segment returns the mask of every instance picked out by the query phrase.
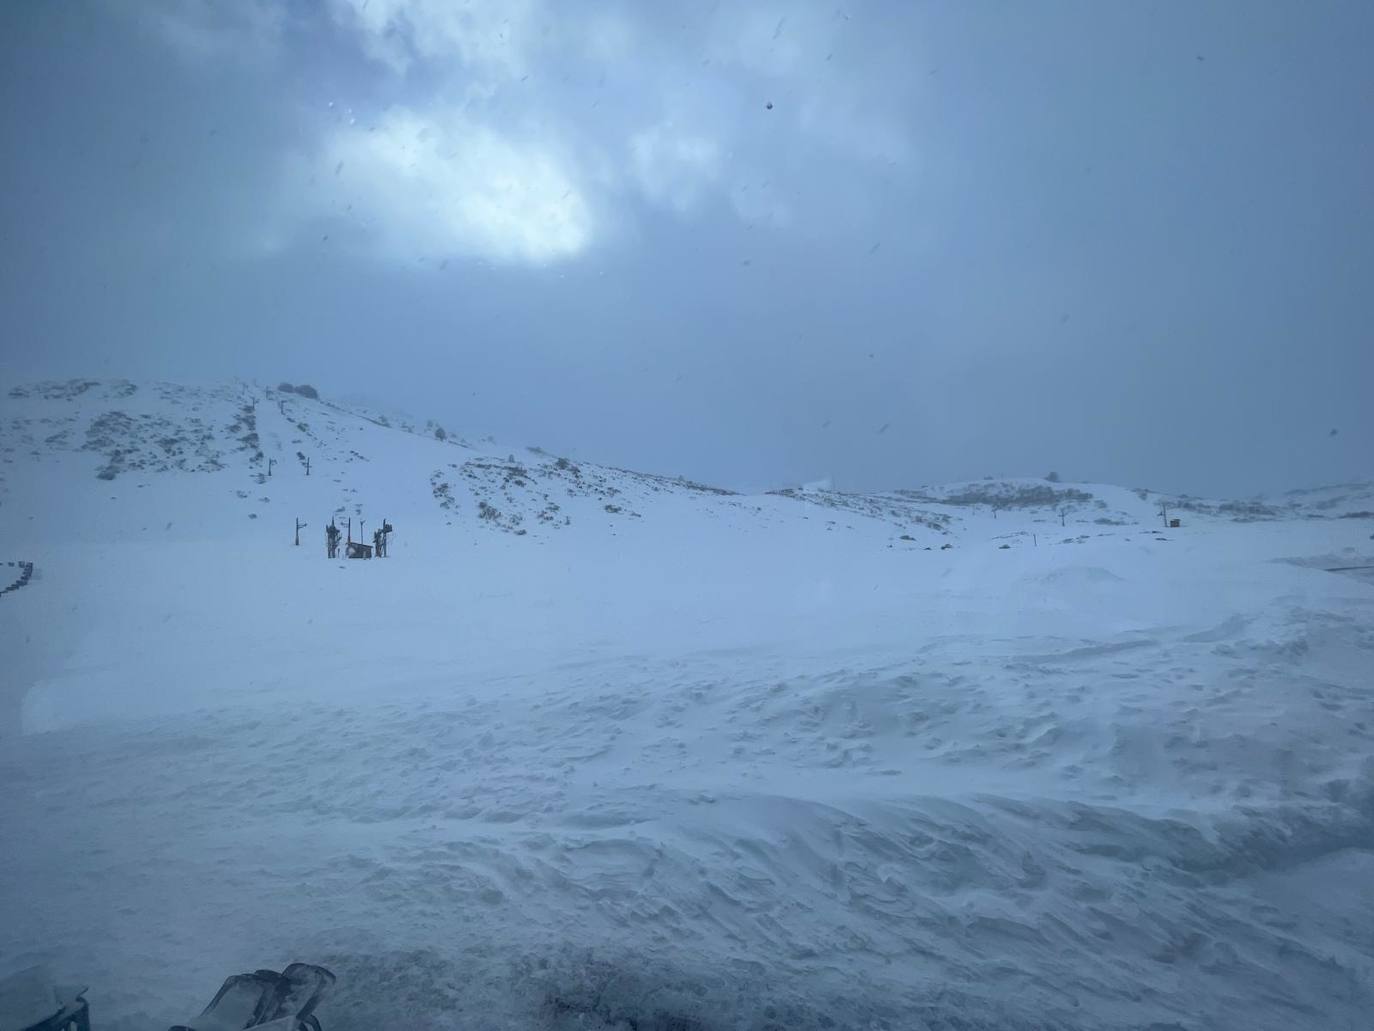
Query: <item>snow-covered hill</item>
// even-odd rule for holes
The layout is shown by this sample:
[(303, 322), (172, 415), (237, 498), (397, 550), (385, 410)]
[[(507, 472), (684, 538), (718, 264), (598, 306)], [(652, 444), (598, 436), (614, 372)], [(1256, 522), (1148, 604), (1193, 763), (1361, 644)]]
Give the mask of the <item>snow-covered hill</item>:
[[(335, 1028), (1272, 1028), (1360, 1026), (1374, 999), (1374, 538), (1374, 488), (1362, 484), (1231, 503), (1095, 484), (986, 481), (863, 494), (804, 488), (752, 496), (578, 461), (275, 388), (82, 381), (17, 388), (0, 401), (0, 526), (18, 586), (0, 596), (0, 779), (0, 975), (42, 959), (87, 982), (101, 1029), (164, 1026), (193, 1012), (227, 971), (304, 958), (331, 963), (342, 986), (322, 1018)], [(330, 518), (367, 541), (384, 517), (396, 528), (387, 560), (326, 560), (323, 527)]]
[[(1162, 526), (1161, 502), (1172, 516), (1203, 523), (1372, 517), (1374, 484), (1296, 491), (1277, 500), (1213, 501), (1101, 485), (1048, 483), (1042, 480), (989, 480), (875, 494), (792, 488), (753, 497), (679, 479), (572, 461), (531, 447), (499, 446), (489, 438), (477, 443), (448, 433), (432, 419), (423, 424), (280, 389), (237, 383), (210, 388), (81, 379), (12, 388), (0, 407), (0, 497), (10, 529), (24, 542), (137, 538), (176, 540), (188, 534), (217, 539), (260, 539), (265, 531), (242, 520), (312, 523), (317, 544), (323, 520), (398, 514), (411, 530), (441, 524), (547, 537), (574, 525), (611, 533), (645, 517), (666, 537), (682, 530), (681, 520), (727, 520), (741, 529), (766, 529), (799, 520), (791, 500), (811, 506), (800, 520), (930, 545), (1023, 537), (1044, 528), (1046, 544), (1066, 538), (1054, 530), (1073, 528), (1076, 536), (1113, 536)], [(172, 494), (165, 510), (177, 515), (190, 506), (190, 522), (140, 523), (149, 505), (117, 504), (131, 490)]]

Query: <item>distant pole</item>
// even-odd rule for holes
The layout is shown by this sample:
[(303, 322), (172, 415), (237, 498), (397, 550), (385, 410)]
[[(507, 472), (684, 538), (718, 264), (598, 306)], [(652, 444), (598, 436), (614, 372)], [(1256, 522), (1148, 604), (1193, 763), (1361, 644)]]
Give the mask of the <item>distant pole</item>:
[(268, 462), (268, 476), (271, 477), (272, 473), (272, 468), (275, 460), (269, 457)]
[(347, 521), (347, 543), (351, 544), (351, 517), (349, 517)]
[(309, 476), (310, 474), (310, 467), (311, 461), (308, 456), (305, 463), (306, 475)]
[(300, 546), (299, 531), (308, 524), (302, 523), (298, 517), (295, 520), (295, 546)]

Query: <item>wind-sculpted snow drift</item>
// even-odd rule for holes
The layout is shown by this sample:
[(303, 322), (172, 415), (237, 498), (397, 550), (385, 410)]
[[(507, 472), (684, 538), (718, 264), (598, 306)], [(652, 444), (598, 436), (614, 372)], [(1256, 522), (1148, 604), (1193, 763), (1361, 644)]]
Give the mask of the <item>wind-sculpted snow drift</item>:
[[(0, 975), (43, 960), (85, 982), (101, 1029), (156, 1028), (193, 1011), (224, 972), (310, 957), (340, 976), (320, 1016), (328, 1028), (766, 1029), (845, 1028), (1283, 1029), (1363, 1027), (1374, 995), (1374, 584), (1344, 571), (1374, 564), (1371, 488), (1357, 485), (1231, 504), (1094, 484), (990, 481), (858, 495), (825, 489), (740, 495), (488, 441), (396, 416), (241, 383), (210, 389), (84, 381), (24, 388), (4, 401), (0, 532), (42, 575), (0, 600), (7, 667), (0, 719)], [(321, 539), (330, 517), (359, 535), (390, 521), (396, 529), (387, 560), (328, 561)], [(1164, 528), (1161, 500), (1184, 525)]]

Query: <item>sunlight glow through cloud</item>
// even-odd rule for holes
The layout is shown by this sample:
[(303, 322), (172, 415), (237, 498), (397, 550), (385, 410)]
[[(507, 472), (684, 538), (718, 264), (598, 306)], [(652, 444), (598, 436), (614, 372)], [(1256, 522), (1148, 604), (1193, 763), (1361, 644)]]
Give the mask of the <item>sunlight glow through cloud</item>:
[(832, 11), (770, 4), (724, 5), (699, 17), (661, 18), (633, 5), (582, 12), (545, 0), (330, 0), (315, 14), (266, 0), (220, 8), (204, 0), (151, 0), (143, 17), (186, 61), (275, 61), (291, 38), (318, 30), (320, 17), (339, 35), (359, 96), (377, 98), (366, 116), (326, 118), (281, 161), (285, 173), (249, 235), (275, 250), (318, 239), (385, 262), (465, 256), (506, 263), (539, 264), (571, 258), (612, 237), (648, 205), (684, 218), (726, 217), (779, 231), (863, 221), (863, 206), (812, 188), (820, 167), (845, 176), (913, 162), (909, 130), (892, 116), (892, 102), (873, 89), (882, 76), (844, 72), (832, 58), (851, 32), (850, 21)]
[(369, 247), (395, 258), (474, 256), (505, 262), (543, 263), (573, 256), (585, 248), (593, 237), (592, 211), (576, 183), (553, 152), (503, 135), (456, 112), (438, 115), (393, 108), (373, 127), (342, 125), (333, 132), (310, 169), (314, 215), (350, 218)]

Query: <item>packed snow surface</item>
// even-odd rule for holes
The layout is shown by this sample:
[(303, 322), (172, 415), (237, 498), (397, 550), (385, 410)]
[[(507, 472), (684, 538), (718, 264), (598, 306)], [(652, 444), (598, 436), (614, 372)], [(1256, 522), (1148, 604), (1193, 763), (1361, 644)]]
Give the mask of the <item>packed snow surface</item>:
[[(244, 383), (210, 389), (83, 380), (19, 388), (0, 403), (1, 588), (0, 803), (0, 977), (41, 963), (84, 984), (100, 1031), (162, 1028), (197, 1012), (228, 973), (300, 959), (330, 965), (340, 985), (319, 1013), (327, 1028), (600, 1029), (1367, 1028), (1374, 987), (1374, 490), (1363, 484), (1235, 503), (1107, 486), (1010, 479), (852, 495), (819, 485), (752, 496), (597, 465)], [(330, 519), (367, 542), (384, 517), (396, 528), (385, 560), (327, 560), (323, 528)]]

